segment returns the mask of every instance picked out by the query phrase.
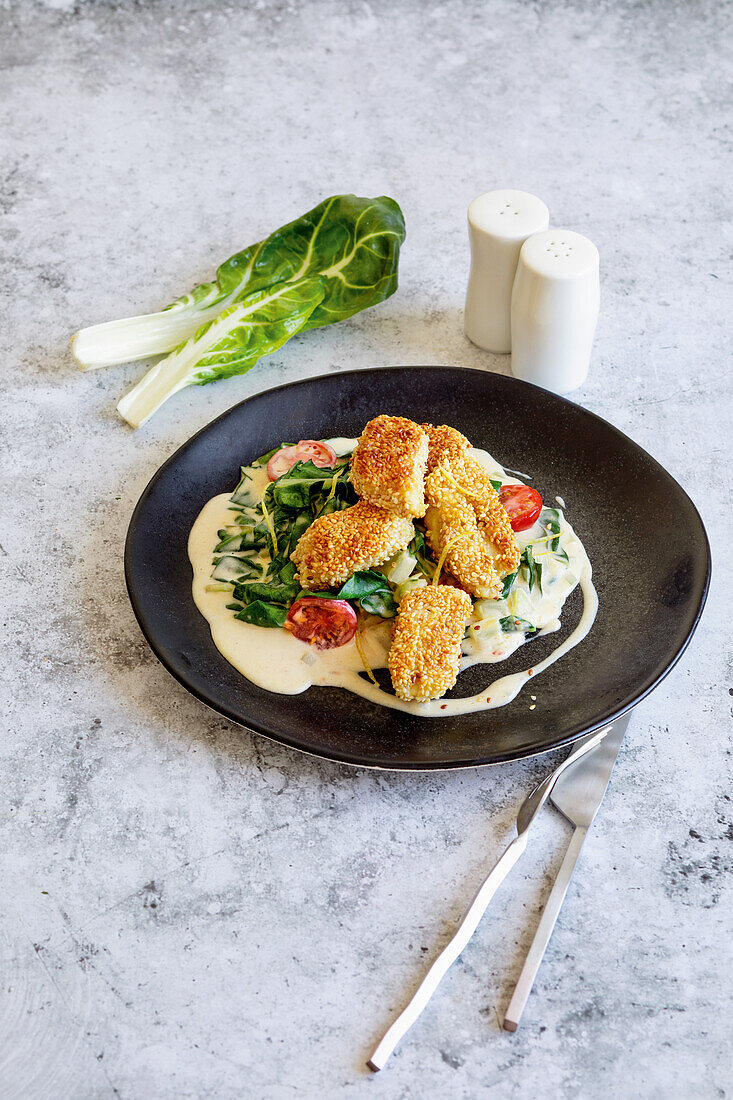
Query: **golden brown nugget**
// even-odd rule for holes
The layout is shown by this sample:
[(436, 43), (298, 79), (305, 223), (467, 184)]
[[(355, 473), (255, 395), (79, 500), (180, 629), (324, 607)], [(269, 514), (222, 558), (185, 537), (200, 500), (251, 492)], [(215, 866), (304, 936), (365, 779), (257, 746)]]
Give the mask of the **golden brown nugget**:
[(425, 514), (424, 482), (428, 451), (428, 436), (418, 425), (407, 418), (381, 415), (370, 421), (363, 431), (352, 456), (350, 479), (358, 495), (369, 502), (394, 514), (406, 517), (421, 517)]
[(367, 569), (387, 562), (395, 553), (406, 548), (414, 535), (414, 526), (410, 519), (393, 515), (365, 501), (359, 501), (353, 506), (317, 519), (302, 535), (291, 558), (297, 567), (302, 587), (328, 587), (341, 586), (356, 570)]
[(520, 551), (508, 517), (484, 468), (467, 454), (459, 460), (436, 467), (426, 480), (426, 494), (429, 506), (425, 518), (427, 538), (435, 557), (443, 560), (446, 569), (475, 597), (494, 598), (500, 594), (504, 577), (518, 568)]
[(471, 444), (468, 439), (455, 429), (447, 425), (421, 424), (422, 429), (427, 433), (429, 440), (429, 448), (427, 468), (427, 475), (439, 465), (462, 459)]
[(400, 602), (388, 664), (396, 696), (404, 700), (421, 701), (438, 698), (455, 685), (460, 667), (461, 647), (467, 621), (472, 612), (472, 602), (468, 594), (454, 587), (431, 585), (408, 592)]

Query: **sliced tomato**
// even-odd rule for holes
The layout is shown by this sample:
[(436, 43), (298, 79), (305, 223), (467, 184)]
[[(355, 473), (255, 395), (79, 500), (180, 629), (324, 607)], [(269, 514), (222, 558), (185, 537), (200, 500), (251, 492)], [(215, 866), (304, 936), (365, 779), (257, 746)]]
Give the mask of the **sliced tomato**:
[(328, 649), (343, 646), (353, 639), (357, 628), (357, 616), (351, 605), (344, 600), (305, 596), (295, 601), (291, 607), (284, 626), (296, 637), (321, 649)]
[(517, 485), (504, 485), (499, 491), (499, 499), (509, 517), (512, 529), (516, 532), (525, 530), (531, 527), (538, 519), (543, 506), (543, 501), (538, 491), (529, 486), (516, 484)]
[(284, 447), (272, 455), (267, 464), (267, 473), (270, 481), (274, 481), (288, 471), (299, 461), (305, 462), (312, 461), (318, 468), (325, 468), (334, 467), (338, 461), (338, 457), (334, 449), (327, 443), (316, 440), (301, 440), (298, 444)]

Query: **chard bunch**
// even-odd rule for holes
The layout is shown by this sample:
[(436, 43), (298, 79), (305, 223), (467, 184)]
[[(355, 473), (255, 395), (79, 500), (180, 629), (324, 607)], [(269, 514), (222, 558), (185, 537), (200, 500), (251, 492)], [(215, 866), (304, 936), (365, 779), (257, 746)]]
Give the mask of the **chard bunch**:
[(77, 332), (71, 339), (72, 352), (83, 370), (164, 355), (117, 405), (118, 411), (135, 429), (145, 422), (171, 395), (186, 387), (246, 373), (262, 356), (272, 353), (298, 332), (339, 322), (390, 297), (397, 288), (398, 253), (406, 233), (400, 206), (388, 196), (371, 199), (339, 194), (324, 201), (309, 212), (228, 259), (218, 269), (215, 281), (199, 285), (160, 312), (96, 325)]

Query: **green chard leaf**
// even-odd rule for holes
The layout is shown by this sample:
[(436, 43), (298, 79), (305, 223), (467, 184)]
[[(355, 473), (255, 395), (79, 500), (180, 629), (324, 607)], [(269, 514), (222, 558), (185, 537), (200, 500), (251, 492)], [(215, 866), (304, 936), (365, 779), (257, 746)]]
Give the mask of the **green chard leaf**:
[(293, 509), (308, 508), (317, 494), (324, 491), (324, 485), (329, 491), (334, 475), (333, 469), (324, 477), (324, 470), (314, 466), (312, 462), (305, 463), (299, 462), (289, 471), (273, 483), (272, 494), (273, 500), (281, 506)]
[(258, 601), (262, 601), (285, 606), (289, 608), (300, 593), (300, 586), (296, 583), (286, 583), (248, 581), (235, 584), (234, 596), (244, 604), (249, 604)]
[(526, 620), (511, 616), (500, 618), (499, 622), (501, 628), (504, 633), (522, 632), (527, 633), (535, 633), (537, 628), (532, 624)]
[(416, 558), (418, 565), (423, 573), (430, 578), (433, 576), (437, 563), (433, 558), (424, 532), (416, 528), (415, 536), (409, 544), (407, 549), (410, 554)]
[(231, 502), (236, 505), (247, 508), (256, 507), (259, 502), (253, 488), (255, 482), (245, 467), (241, 467), (240, 474), (240, 480), (230, 498)]
[(255, 600), (238, 611), (235, 615), (237, 619), (264, 627), (282, 627), (286, 620), (288, 612), (286, 608), (260, 600)]
[(551, 507), (544, 507), (541, 513), (540, 520), (549, 535), (555, 535), (556, 537), (548, 540), (548, 546), (558, 559), (567, 563), (569, 562), (569, 557), (566, 551), (560, 544), (561, 527), (559, 510)]
[(366, 612), (386, 618), (390, 618), (396, 616), (397, 606), (389, 583), (384, 575), (374, 570), (356, 571), (339, 590), (337, 598), (356, 601)]
[(528, 545), (523, 552), (520, 559), (520, 568), (524, 567), (528, 572), (528, 586), (531, 593), (536, 583), (542, 592), (542, 564), (535, 561), (533, 554), (531, 545)]
[(263, 568), (260, 563), (247, 558), (224, 555), (214, 559), (215, 567), (211, 575), (214, 580), (226, 581), (234, 583), (244, 579), (261, 575)]
[(549, 549), (553, 551), (557, 550), (559, 543), (559, 536), (561, 532), (561, 526), (559, 520), (559, 514), (557, 509), (546, 507), (541, 510), (540, 521), (544, 527), (548, 534), (553, 534), (557, 537), (548, 541)]
[(396, 289), (399, 248), (405, 237), (404, 220), (399, 206), (393, 199), (383, 196), (373, 199), (344, 194), (326, 199), (310, 211), (279, 229), (262, 241), (232, 256), (218, 268), (216, 282), (202, 284), (173, 303), (162, 313), (191, 314), (202, 310), (221, 309), (277, 282), (292, 281), (315, 274), (324, 276), (327, 286), (326, 299), (307, 327), (314, 328), (341, 320), (390, 296)]
[(365, 612), (384, 618), (391, 618), (396, 616), (397, 612), (397, 604), (391, 590), (383, 590), (369, 595), (362, 596), (359, 602)]
[(340, 492), (338, 488), (332, 497), (326, 500), (318, 512), (316, 518), (328, 515), (338, 510), (342, 510), (355, 502), (354, 499), (349, 499), (348, 488), (346, 493)]
[(263, 522), (252, 528), (241, 528), (234, 531), (224, 529), (223, 536), (220, 530), (219, 535), (221, 540), (215, 548), (215, 553), (257, 550), (264, 548), (266, 544), (267, 529)]
[(508, 597), (518, 573), (516, 571), (504, 577), (504, 584), (500, 598), (504, 598)]
[(297, 513), (293, 519), (286, 545), (283, 549), (288, 558), (295, 549), (300, 538), (312, 523), (313, 519), (309, 511), (304, 510)]
[(500, 480), (490, 479), (490, 483), (497, 493), (501, 490), (502, 486), (502, 482)]
[[(396, 201), (384, 196), (372, 199), (348, 194), (328, 198), (306, 214), (231, 257), (219, 267), (215, 281), (200, 285), (158, 313), (106, 323), (83, 330), (72, 337), (72, 350), (83, 370), (169, 353), (118, 406), (121, 415), (137, 428), (170, 396), (187, 385), (200, 384), (247, 371), (263, 355), (275, 350), (296, 332), (339, 322), (390, 297), (397, 288), (398, 254), (406, 233), (402, 213)], [(300, 288), (288, 316), (288, 288)]]
[(267, 574), (268, 583), (271, 581), (277, 584), (284, 585), (293, 585), (296, 572), (296, 565), (287, 557), (283, 556), (277, 558), (272, 561)]

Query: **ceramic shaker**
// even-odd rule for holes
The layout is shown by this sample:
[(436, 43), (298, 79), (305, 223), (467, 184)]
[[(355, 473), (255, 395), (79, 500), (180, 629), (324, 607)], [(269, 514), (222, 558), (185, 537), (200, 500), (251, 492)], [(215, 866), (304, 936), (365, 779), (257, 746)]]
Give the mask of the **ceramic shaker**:
[(594, 244), (581, 234), (566, 230), (552, 229), (531, 236), (522, 245), (513, 288), (511, 308), (512, 373), (517, 377), (558, 393), (566, 393), (580, 386), (587, 376), (593, 339), (599, 310), (599, 254)]
[(511, 294), (521, 246), (530, 235), (546, 229), (549, 223), (549, 210), (540, 199), (524, 191), (505, 189), (482, 194), (473, 200), (468, 209), (468, 221), (471, 261), (464, 320), (465, 333), (471, 341), (482, 349), (498, 353), (508, 353), (511, 349)]

